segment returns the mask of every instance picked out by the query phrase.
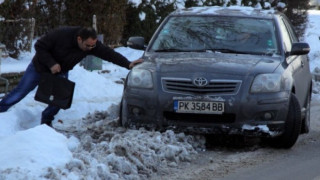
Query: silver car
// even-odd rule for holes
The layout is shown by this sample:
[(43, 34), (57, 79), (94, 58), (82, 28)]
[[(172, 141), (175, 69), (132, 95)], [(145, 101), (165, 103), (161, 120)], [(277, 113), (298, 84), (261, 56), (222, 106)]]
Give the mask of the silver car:
[(249, 136), (262, 137), (275, 147), (288, 148), (293, 146), (301, 133), (309, 133), (310, 123), (310, 105), (312, 82), (307, 54), (310, 50), (309, 45), (299, 41), (290, 22), (284, 14), (273, 10), (260, 10), (249, 8), (244, 11), (240, 9), (224, 7), (199, 7), (179, 10), (172, 13), (164, 20), (155, 33), (147, 46), (145, 46), (143, 37), (131, 37), (128, 41), (129, 46), (136, 49), (144, 49), (143, 63), (137, 66), (129, 73), (125, 83), (120, 114), (120, 123), (126, 127), (147, 127), (161, 129), (173, 129), (178, 131), (217, 134), (232, 134)]

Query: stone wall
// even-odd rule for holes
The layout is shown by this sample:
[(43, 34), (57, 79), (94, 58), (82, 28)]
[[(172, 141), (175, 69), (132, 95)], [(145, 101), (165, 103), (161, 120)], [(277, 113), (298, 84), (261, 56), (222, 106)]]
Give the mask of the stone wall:
[[(16, 87), (24, 73), (25, 72), (21, 72), (17, 73), (7, 73), (1, 74), (1, 77), (7, 79), (9, 82), (8, 92), (10, 92), (12, 89)], [(5, 93), (6, 87), (6, 82), (4, 80), (0, 79), (0, 94), (1, 94)]]

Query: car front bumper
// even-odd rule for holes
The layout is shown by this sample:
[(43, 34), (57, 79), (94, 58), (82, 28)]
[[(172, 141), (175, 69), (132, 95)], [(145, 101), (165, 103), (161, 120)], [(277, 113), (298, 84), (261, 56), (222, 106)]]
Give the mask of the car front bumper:
[(200, 101), (208, 98), (209, 97), (193, 96), (193, 97), (167, 93), (156, 93), (152, 91), (132, 89), (128, 88), (124, 94), (123, 100), (126, 100), (126, 107), (121, 108), (127, 108), (127, 119), (130, 127), (148, 127), (160, 129), (171, 129), (179, 131), (212, 134), (236, 134), (250, 136), (279, 136), (283, 131), (289, 105), (289, 92), (268, 93), (262, 95), (254, 94), (246, 96), (233, 95), (223, 96), (212, 96), (208, 99), (215, 101), (215, 100), (224, 102), (224, 112), (221, 114), (206, 114), (184, 113), (178, 113), (174, 111), (174, 99), (186, 99), (194, 101)]

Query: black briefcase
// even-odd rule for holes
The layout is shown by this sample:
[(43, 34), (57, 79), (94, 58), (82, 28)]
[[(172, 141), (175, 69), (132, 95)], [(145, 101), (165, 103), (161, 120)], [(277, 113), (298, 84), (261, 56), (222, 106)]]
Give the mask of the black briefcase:
[(67, 109), (71, 107), (73, 96), (74, 91), (75, 83), (65, 78), (55, 75), (48, 73), (43, 73), (42, 75), (41, 73), (41, 78), (35, 96), (35, 100), (51, 105), (53, 105), (63, 109)]

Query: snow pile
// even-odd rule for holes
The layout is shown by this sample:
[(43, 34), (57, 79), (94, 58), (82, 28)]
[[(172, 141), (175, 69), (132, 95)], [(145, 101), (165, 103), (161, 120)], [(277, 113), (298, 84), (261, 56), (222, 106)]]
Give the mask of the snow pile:
[[(81, 127), (71, 127), (60, 131), (67, 136), (72, 135), (69, 139), (73, 142), (70, 149), (73, 153), (73, 159), (63, 168), (52, 169), (48, 170), (44, 176), (50, 179), (75, 179), (148, 179), (155, 172), (162, 168), (177, 167), (180, 162), (188, 162), (192, 160), (193, 155), (198, 154), (196, 152), (205, 148), (205, 138), (202, 136), (193, 136), (182, 133), (176, 134), (172, 131), (161, 132), (157, 131), (149, 131), (144, 129), (134, 130), (128, 130), (118, 125), (118, 119), (114, 119), (116, 113), (108, 113), (109, 111), (93, 113), (82, 119)], [(117, 113), (118, 106), (114, 105), (110, 107)], [(60, 128), (66, 127), (58, 124), (55, 127)], [(73, 132), (74, 128), (78, 129)]]
[[(1, 143), (0, 144), (0, 163), (0, 179), (22, 179), (22, 177), (32, 177), (36, 174), (42, 172), (44, 168), (49, 167), (62, 167), (72, 159), (72, 154), (69, 150), (67, 145), (69, 140), (64, 136), (53, 129), (45, 125), (41, 125), (34, 128), (29, 129), (28, 131), (21, 131), (12, 136), (4, 137), (0, 138)], [(47, 146), (43, 146), (44, 143)], [(19, 165), (17, 168), (17, 164)]]
[[(0, 157), (0, 162), (8, 162), (5, 166), (3, 163), (0, 167), (0, 179), (104, 179), (149, 179), (152, 174), (163, 168), (173, 168), (178, 166), (182, 162), (189, 162), (196, 153), (205, 148), (205, 138), (202, 136), (193, 136), (182, 133), (176, 134), (172, 131), (158, 132), (160, 131), (149, 131), (144, 129), (134, 130), (128, 130), (118, 125), (118, 119), (114, 119), (114, 113), (108, 113), (110, 110), (91, 114), (81, 120), (81, 124), (73, 126), (65, 126), (62, 120), (58, 121), (56, 125), (57, 132), (50, 128), (44, 125), (17, 133), (16, 135), (1, 139), (1, 141), (9, 141), (13, 144), (18, 141), (14, 139), (26, 140), (10, 148), (1, 147), (0, 154), (5, 156)], [(112, 105), (111, 109), (118, 109), (118, 106)], [(40, 144), (48, 144), (51, 146), (43, 146)], [(4, 142), (3, 145), (7, 145), (11, 143)], [(6, 153), (9, 151), (15, 151), (15, 153)], [(30, 141), (37, 141), (37, 143), (30, 143)]]

